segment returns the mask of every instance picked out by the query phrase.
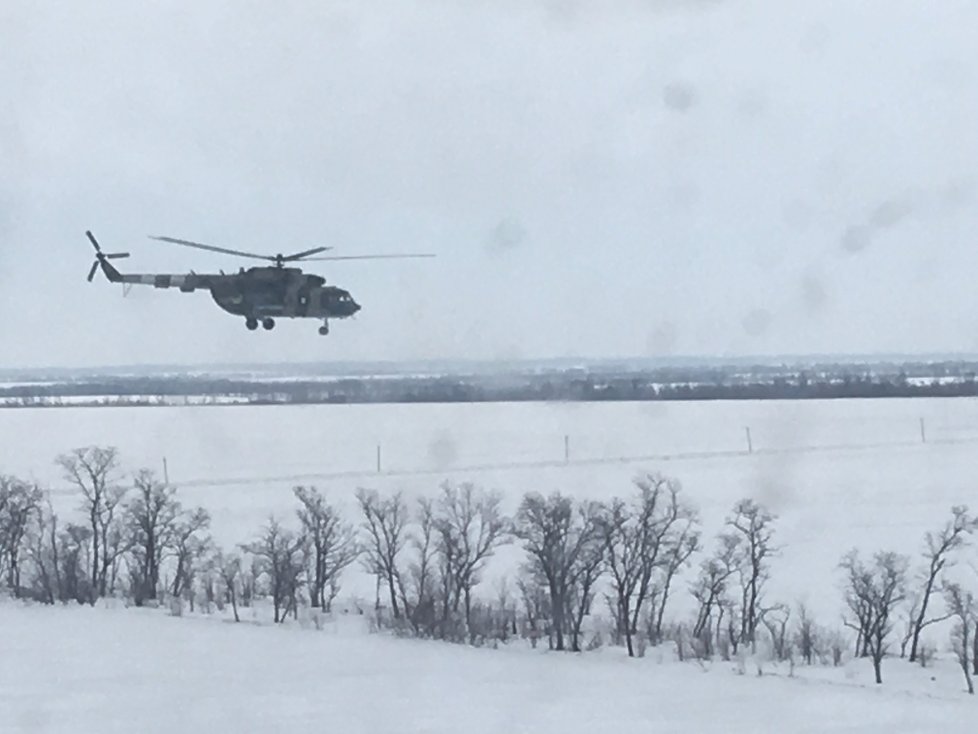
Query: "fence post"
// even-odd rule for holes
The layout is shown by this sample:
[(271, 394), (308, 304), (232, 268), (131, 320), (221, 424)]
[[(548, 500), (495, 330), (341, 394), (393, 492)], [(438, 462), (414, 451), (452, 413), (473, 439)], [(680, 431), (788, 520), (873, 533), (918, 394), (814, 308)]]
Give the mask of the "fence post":
[(162, 460), (163, 466), (164, 479), (164, 483), (169, 487), (168, 467), (167, 462), (165, 455)]
[(925, 420), (922, 416), (919, 420), (921, 440), (922, 443), (926, 443), (926, 437)]
[(376, 469), (377, 473), (382, 473), (382, 449), (380, 443), (376, 447)]
[(751, 433), (750, 427), (745, 427), (746, 440), (747, 444), (747, 453), (752, 455), (753, 451)]
[(565, 434), (564, 439), (564, 460), (565, 464), (570, 462), (570, 444), (569, 435)]

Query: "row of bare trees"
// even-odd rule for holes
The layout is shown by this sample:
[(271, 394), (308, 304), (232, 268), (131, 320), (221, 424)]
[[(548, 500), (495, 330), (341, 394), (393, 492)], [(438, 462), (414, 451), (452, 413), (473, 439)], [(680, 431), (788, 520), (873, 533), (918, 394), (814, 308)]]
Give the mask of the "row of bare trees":
[[(376, 580), (375, 610), (379, 622), (404, 634), (479, 644), (520, 635), (535, 643), (544, 637), (551, 649), (579, 651), (595, 643), (587, 638), (586, 623), (599, 617), (598, 598), (609, 612), (611, 638), (636, 657), (649, 645), (674, 644), (683, 656), (730, 658), (764, 643), (777, 659), (840, 663), (845, 649), (871, 660), (879, 683), (883, 661), (899, 641), (900, 655), (915, 663), (928, 654), (922, 635), (932, 625), (949, 622), (951, 646), (965, 673), (969, 690), (978, 671), (978, 603), (965, 578), (953, 575), (978, 523), (965, 507), (954, 507), (945, 525), (925, 535), (919, 569), (906, 556), (883, 550), (867, 560), (855, 549), (842, 557), (844, 625), (855, 634), (855, 644), (840, 631), (818, 626), (807, 609), (770, 600), (767, 592), (772, 563), (782, 550), (775, 541), (777, 516), (751, 498), (736, 502), (709, 550), (703, 540), (699, 515), (674, 480), (652, 474), (640, 476), (629, 496), (598, 502), (560, 494), (526, 493), (511, 517), (504, 513), (502, 495), (468, 483), (444, 483), (435, 495), (410, 500), (403, 494), (361, 489), (356, 494), (358, 517), (351, 520), (314, 487), (295, 487), (296, 510), (291, 523), (272, 516), (252, 541), (221, 550), (210, 536), (210, 517), (204, 508), (185, 508), (173, 488), (144, 469), (124, 480), (115, 448), (87, 447), (57, 457), (65, 478), (78, 488), (82, 521), (62, 523), (39, 486), (10, 477), (0, 477), (0, 578), (13, 592), (50, 603), (73, 600), (90, 604), (105, 596), (125, 596), (137, 604), (229, 604), (237, 620), (239, 608), (267, 596), (277, 623), (307, 606), (329, 611), (339, 593), (343, 572), (356, 562)], [(486, 592), (491, 559), (509, 553), (520, 569), (515, 582), (497, 574), (493, 594)], [(666, 607), (677, 595), (693, 607), (671, 622)], [(695, 561), (684, 595), (680, 579)]]
[[(296, 488), (298, 530), (292, 531), (273, 517), (255, 540), (226, 553), (210, 537), (210, 514), (203, 508), (185, 508), (177, 497), (177, 490), (158, 479), (150, 470), (139, 470), (126, 483), (115, 448), (85, 447), (57, 457), (65, 477), (79, 490), (81, 522), (63, 523), (40, 487), (12, 477), (0, 476), (0, 571), (8, 589), (17, 596), (26, 596), (48, 603), (74, 601), (93, 604), (102, 597), (123, 596), (138, 606), (158, 603), (165, 598), (193, 604), (196, 599), (231, 602), (237, 618), (237, 600), (248, 602), (266, 590), (274, 604), (276, 622), (297, 607), (299, 590), (308, 586), (312, 607), (328, 607), (339, 591), (339, 575), (360, 553), (355, 531), (315, 488)], [(26, 559), (30, 568), (29, 579), (22, 574)]]

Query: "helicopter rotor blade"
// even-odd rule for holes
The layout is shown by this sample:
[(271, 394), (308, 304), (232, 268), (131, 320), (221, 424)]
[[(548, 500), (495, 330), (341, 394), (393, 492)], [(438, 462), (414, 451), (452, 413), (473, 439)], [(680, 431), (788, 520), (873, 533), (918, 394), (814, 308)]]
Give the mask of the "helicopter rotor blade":
[(353, 255), (349, 256), (332, 256), (305, 258), (310, 261), (332, 261), (355, 260), (382, 259), (403, 259), (426, 258), (433, 258), (437, 256), (432, 253), (396, 253), (392, 254)]
[(101, 249), (97, 241), (91, 231), (86, 230), (86, 235), (94, 247), (97, 252), (101, 252)]
[(215, 252), (234, 255), (256, 259), (275, 261), (276, 257), (263, 255), (242, 251), (219, 247), (204, 244), (181, 239), (163, 236), (149, 236), (149, 238), (174, 244)]
[(88, 282), (92, 282), (93, 279), (99, 266), (99, 262), (97, 259), (92, 265), (87, 278)]
[(332, 249), (331, 247), (317, 247), (301, 252), (281, 257), (282, 261), (293, 261), (306, 259), (311, 255), (317, 254)]
[(121, 259), (130, 257), (130, 253), (126, 252), (124, 253), (115, 253), (105, 254), (105, 259)]

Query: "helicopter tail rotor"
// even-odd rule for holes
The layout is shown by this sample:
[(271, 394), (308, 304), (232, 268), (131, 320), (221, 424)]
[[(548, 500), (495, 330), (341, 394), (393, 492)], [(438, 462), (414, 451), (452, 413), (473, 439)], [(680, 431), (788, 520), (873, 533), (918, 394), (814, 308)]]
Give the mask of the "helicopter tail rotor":
[(93, 280), (97, 270), (101, 266), (107, 277), (112, 280), (116, 277), (121, 277), (117, 270), (107, 260), (127, 258), (131, 255), (128, 252), (124, 253), (104, 253), (91, 231), (86, 231), (86, 235), (93, 246), (96, 254), (96, 258), (92, 265), (87, 277), (88, 283)]

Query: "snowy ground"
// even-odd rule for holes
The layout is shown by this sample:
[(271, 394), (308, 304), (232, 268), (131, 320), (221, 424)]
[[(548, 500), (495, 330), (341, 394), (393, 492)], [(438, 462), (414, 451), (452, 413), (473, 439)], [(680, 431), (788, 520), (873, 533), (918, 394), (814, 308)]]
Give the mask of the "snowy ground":
[[(838, 626), (841, 597), (837, 561), (850, 546), (917, 553), (924, 531), (941, 523), (953, 503), (975, 503), (973, 476), (978, 475), (978, 401), (958, 399), (773, 403), (391, 406), (318, 406), (259, 408), (44, 410), (6, 412), (0, 427), (0, 471), (34, 478), (55, 489), (54, 503), (68, 514), (78, 503), (65, 492), (52, 458), (70, 447), (95, 443), (118, 445), (127, 467), (161, 466), (163, 456), (186, 504), (201, 504), (212, 511), (214, 538), (227, 544), (248, 540), (270, 513), (288, 518), (296, 476), (321, 487), (353, 516), (352, 494), (357, 486), (431, 493), (444, 479), (469, 479), (503, 490), (510, 510), (525, 490), (560, 490), (597, 499), (630, 492), (630, 480), (639, 470), (659, 470), (678, 478), (702, 512), (706, 535), (712, 536), (735, 500), (751, 495), (777, 510), (783, 552), (774, 564), (770, 595), (780, 601), (806, 600), (824, 625)], [(738, 676), (732, 664), (715, 664), (707, 675), (694, 663), (676, 664), (664, 653), (629, 662), (618, 649), (573, 657), (517, 648), (493, 651), (368, 635), (356, 618), (322, 631), (226, 624), (214, 619), (176, 618), (151, 610), (32, 608), (3, 603), (0, 612), (0, 731), (236, 731), (447, 732), (648, 730), (694, 732), (780, 731), (949, 732), (971, 730), (975, 701), (964, 701), (962, 674), (947, 661), (928, 671), (896, 660), (885, 664), (883, 688), (872, 686), (869, 663), (860, 660), (843, 669), (784, 670)], [(345, 592), (372, 597), (373, 584), (356, 570), (345, 579)], [(512, 573), (518, 555), (512, 549), (499, 555), (493, 573)], [(378, 443), (384, 447), (384, 471), (378, 474), (373, 464)], [(746, 455), (744, 426), (750, 426), (755, 453)], [(570, 435), (571, 462), (563, 464), (563, 435)], [(927, 443), (920, 441), (920, 417), (925, 419)], [(945, 649), (943, 631), (930, 641)]]
[[(631, 491), (631, 478), (639, 471), (662, 471), (680, 480), (688, 497), (700, 507), (708, 539), (718, 530), (734, 501), (751, 495), (780, 514), (777, 538), (784, 550), (775, 562), (770, 592), (777, 600), (792, 603), (804, 598), (826, 624), (838, 620), (841, 598), (837, 563), (844, 552), (855, 545), (870, 553), (882, 547), (916, 555), (924, 532), (941, 524), (954, 503), (977, 505), (973, 479), (978, 473), (978, 400), (913, 399), (840, 401), (586, 404), (390, 405), (60, 410), (50, 409), (5, 412), (0, 427), (0, 472), (32, 477), (57, 490), (65, 489), (53, 460), (58, 452), (93, 443), (118, 446), (127, 467), (151, 466), (161, 472), (163, 457), (185, 504), (200, 504), (212, 511), (214, 539), (226, 545), (250, 540), (271, 513), (289, 520), (295, 507), (291, 489), (296, 483), (315, 484), (356, 518), (352, 495), (358, 486), (432, 494), (443, 480), (472, 480), (503, 491), (512, 510), (525, 490), (560, 491), (601, 500)], [(372, 598), (374, 584), (354, 570), (345, 581), (345, 589)], [(76, 494), (58, 493), (53, 500), (61, 512), (77, 508)], [(514, 553), (502, 553), (493, 573), (512, 573)], [(750, 427), (755, 454), (746, 455), (745, 427)], [(383, 473), (376, 473), (376, 445), (383, 446)], [(564, 465), (564, 435), (569, 436), (571, 463)], [(924, 419), (927, 443), (920, 441), (920, 418)]]
[(739, 676), (733, 664), (715, 664), (708, 670), (653, 654), (642, 660), (629, 660), (613, 649), (583, 656), (532, 651), (520, 644), (505, 650), (483, 650), (367, 634), (361, 617), (345, 617), (321, 630), (225, 623), (216, 619), (170, 617), (158, 610), (62, 608), (26, 608), (3, 602), (0, 615), (0, 732), (83, 732), (284, 732), (401, 733), (596, 732), (823, 732), (908, 733), (973, 731), (975, 705), (951, 680), (953, 669), (923, 670), (905, 663), (890, 662), (888, 685), (878, 689), (869, 682), (870, 666), (864, 661), (842, 670), (767, 673), (759, 679), (751, 668)]

